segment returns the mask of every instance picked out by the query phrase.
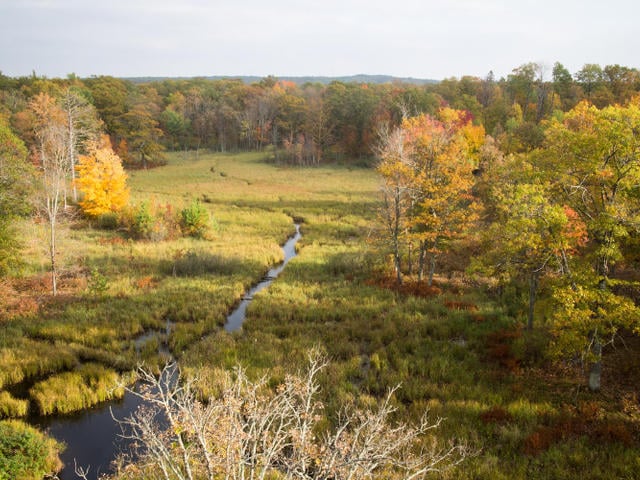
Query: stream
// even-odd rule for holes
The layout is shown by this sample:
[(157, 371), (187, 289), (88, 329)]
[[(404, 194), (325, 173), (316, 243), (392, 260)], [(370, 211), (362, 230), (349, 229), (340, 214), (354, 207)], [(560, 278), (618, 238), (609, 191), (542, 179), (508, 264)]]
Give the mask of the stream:
[(295, 223), (295, 234), (288, 239), (282, 247), (284, 254), (284, 258), (283, 262), (269, 270), (259, 283), (250, 288), (243, 296), (241, 301), (234, 311), (227, 317), (227, 322), (225, 325), (225, 330), (230, 332), (238, 330), (242, 325), (246, 317), (246, 310), (249, 303), (253, 300), (253, 296), (270, 285), (284, 269), (289, 261), (297, 255), (295, 246), (301, 237), (300, 229), (300, 225)]
[[(59, 480), (79, 480), (74, 470), (74, 462), (85, 469), (89, 468), (87, 480), (97, 480), (101, 474), (111, 473), (110, 465), (119, 453), (128, 451), (129, 444), (119, 436), (120, 428), (113, 418), (122, 419), (130, 416), (143, 402), (139, 397), (127, 392), (122, 399), (108, 402), (101, 405), (72, 415), (47, 417), (40, 417), (34, 420), (34, 424), (47, 432), (58, 441), (63, 441), (67, 448), (60, 456), (65, 466), (58, 475)], [(239, 304), (227, 317), (227, 321), (224, 327), (226, 331), (231, 332), (238, 330), (246, 318), (246, 311), (255, 294), (268, 287), (284, 269), (288, 262), (297, 255), (295, 246), (302, 236), (300, 232), (300, 225), (295, 223), (295, 234), (288, 239), (282, 247), (284, 255), (283, 262), (270, 269), (264, 277), (244, 294)], [(145, 332), (135, 340), (135, 347), (139, 351), (146, 342), (157, 336), (161, 339), (159, 349), (160, 353), (170, 357), (166, 341), (174, 324), (167, 319), (166, 331)]]

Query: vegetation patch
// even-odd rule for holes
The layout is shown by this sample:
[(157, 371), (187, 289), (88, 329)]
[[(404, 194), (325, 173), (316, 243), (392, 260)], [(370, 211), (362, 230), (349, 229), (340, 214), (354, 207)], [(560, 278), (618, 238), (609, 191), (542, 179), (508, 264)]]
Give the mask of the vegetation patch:
[(114, 371), (97, 364), (84, 364), (74, 371), (52, 376), (47, 379), (34, 385), (30, 391), (30, 395), (41, 415), (64, 414), (88, 408), (102, 402), (116, 398), (121, 398), (124, 394), (121, 377)]
[(36, 429), (22, 422), (13, 420), (0, 421), (0, 480), (40, 480), (45, 476), (57, 472), (62, 466), (58, 456), (63, 447), (47, 437)]
[(27, 400), (14, 398), (9, 392), (4, 391), (0, 391), (0, 418), (13, 418), (24, 417), (27, 415), (29, 408), (29, 401)]

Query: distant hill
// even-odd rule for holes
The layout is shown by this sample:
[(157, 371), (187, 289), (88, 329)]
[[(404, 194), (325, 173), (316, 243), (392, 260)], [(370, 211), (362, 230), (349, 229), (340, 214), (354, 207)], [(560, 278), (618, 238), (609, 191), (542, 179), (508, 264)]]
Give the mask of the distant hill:
[[(396, 83), (402, 83), (419, 85), (439, 83), (439, 80), (427, 79), (422, 79), (410, 77), (396, 77), (388, 75), (377, 75), (357, 74), (359, 75), (333, 77), (329, 76), (273, 76), (279, 80), (290, 81), (300, 85), (307, 83), (315, 83), (328, 84), (334, 81), (338, 81), (348, 83), (369, 83), (373, 84)], [(210, 80), (233, 79), (239, 79), (248, 84), (255, 83), (267, 77), (253, 76), (243, 76), (221, 75), (219, 76), (187, 77), (125, 77), (124, 80), (128, 80), (136, 83), (144, 83), (168, 80), (183, 80), (195, 78), (204, 78)]]

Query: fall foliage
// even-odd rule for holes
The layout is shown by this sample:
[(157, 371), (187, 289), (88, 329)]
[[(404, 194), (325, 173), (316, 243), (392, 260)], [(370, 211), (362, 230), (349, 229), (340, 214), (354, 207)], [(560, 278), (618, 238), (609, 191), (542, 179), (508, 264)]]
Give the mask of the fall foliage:
[(119, 211), (128, 203), (129, 191), (126, 185), (127, 176), (122, 166), (121, 160), (113, 151), (108, 143), (103, 140), (102, 144), (93, 146), (87, 155), (81, 155), (76, 169), (77, 173), (76, 185), (82, 196), (82, 200), (78, 203), (87, 215), (96, 217), (106, 213)]

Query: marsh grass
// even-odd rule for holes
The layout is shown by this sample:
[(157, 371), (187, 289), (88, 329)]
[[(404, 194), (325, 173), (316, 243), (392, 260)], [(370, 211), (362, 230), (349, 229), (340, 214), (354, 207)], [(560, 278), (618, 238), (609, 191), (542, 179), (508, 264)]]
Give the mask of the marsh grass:
[(43, 381), (36, 383), (30, 390), (30, 396), (41, 415), (64, 414), (77, 411), (91, 407), (99, 403), (116, 398), (123, 398), (124, 392), (120, 376), (114, 371), (93, 363), (87, 363), (78, 367), (75, 371), (54, 375)]
[[(394, 290), (385, 279), (389, 264), (371, 240), (371, 225), (375, 221), (378, 183), (374, 171), (333, 165), (309, 169), (281, 167), (263, 162), (261, 154), (177, 154), (171, 155), (167, 167), (130, 173), (133, 204), (168, 205), (176, 212), (198, 201), (218, 224), (208, 239), (182, 238), (161, 241), (131, 240), (112, 230), (95, 229), (83, 223), (63, 223), (60, 266), (69, 273), (65, 301), (47, 301), (46, 282), (32, 282), (33, 304), (24, 299), (24, 315), (18, 306), (4, 323), (0, 343), (0, 386), (54, 374), (33, 388), (43, 411), (66, 411), (103, 398), (112, 377), (143, 360), (159, 363), (156, 339), (136, 349), (135, 339), (151, 331), (163, 331), (168, 320), (174, 323), (167, 344), (185, 371), (200, 377), (204, 397), (217, 394), (222, 371), (242, 364), (253, 377), (268, 375), (273, 386), (306, 363), (306, 350), (317, 346), (332, 360), (320, 379), (329, 417), (348, 402), (367, 406), (393, 386), (401, 385), (395, 396), (399, 417), (418, 417), (427, 407), (433, 416), (447, 417), (436, 434), (444, 439), (460, 439), (481, 451), (445, 477), (459, 479), (600, 478), (608, 470), (614, 478), (634, 478), (639, 470), (637, 418), (619, 427), (611, 401), (601, 414), (613, 423), (599, 425), (600, 437), (588, 434), (554, 438), (530, 454), (525, 448), (566, 414), (566, 404), (588, 400), (590, 393), (575, 388), (581, 380), (564, 382), (545, 373), (544, 335), (518, 334), (523, 320), (488, 300), (480, 290), (467, 288), (462, 280), (439, 278), (437, 288), (427, 289), (416, 284)], [(292, 219), (302, 223), (303, 237), (297, 247), (299, 253), (270, 287), (255, 296), (242, 329), (229, 335), (221, 328), (228, 314), (247, 288), (283, 257), (279, 246), (293, 233)], [(41, 243), (44, 227), (26, 222), (21, 227), (26, 242), (23, 284), (47, 274)], [(106, 288), (97, 296), (87, 285), (93, 269), (106, 279)], [(624, 437), (625, 428), (633, 432), (630, 445), (615, 439)], [(94, 372), (94, 382), (83, 368)], [(89, 361), (89, 367), (75, 367)]]
[(28, 414), (29, 406), (28, 400), (15, 398), (8, 392), (4, 391), (0, 391), (0, 418), (15, 418), (24, 417)]

